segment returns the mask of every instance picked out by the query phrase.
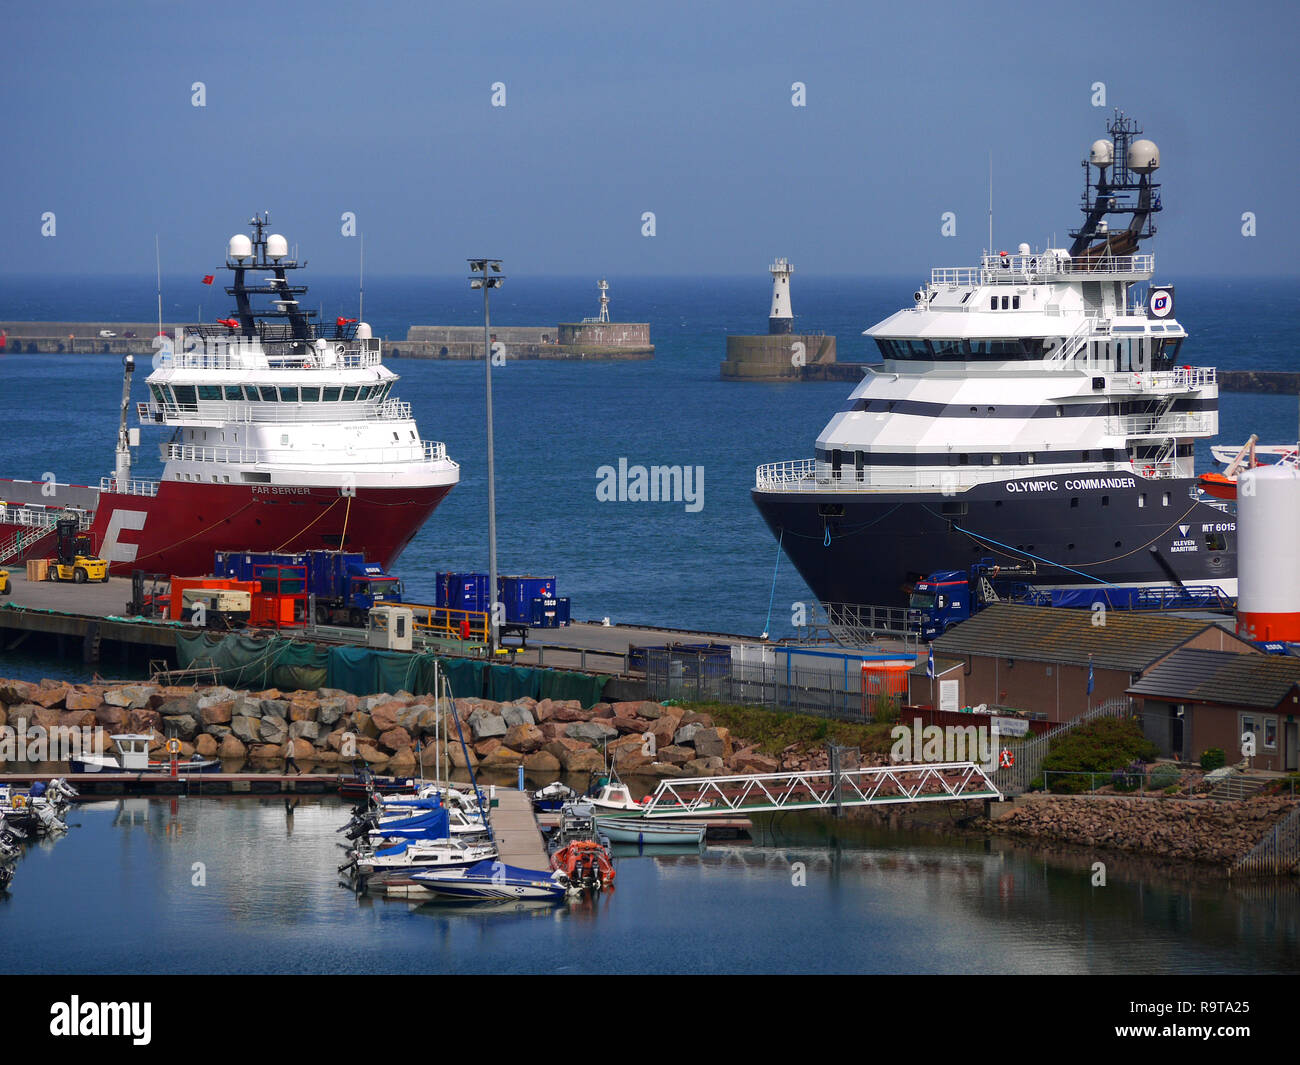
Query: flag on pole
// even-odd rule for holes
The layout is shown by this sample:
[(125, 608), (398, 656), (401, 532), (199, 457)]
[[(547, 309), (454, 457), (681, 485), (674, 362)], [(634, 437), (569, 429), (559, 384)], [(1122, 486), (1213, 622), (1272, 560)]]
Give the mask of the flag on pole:
[(927, 677), (932, 680), (935, 678), (935, 666), (933, 649), (933, 645), (931, 644), (928, 649), (927, 671)]
[(1095, 684), (1092, 658), (1090, 655), (1089, 662), (1089, 667), (1087, 685), (1087, 694), (1091, 695), (1093, 693)]
[(205, 275), (202, 280), (203, 285), (212, 285), (215, 279), (214, 275)]

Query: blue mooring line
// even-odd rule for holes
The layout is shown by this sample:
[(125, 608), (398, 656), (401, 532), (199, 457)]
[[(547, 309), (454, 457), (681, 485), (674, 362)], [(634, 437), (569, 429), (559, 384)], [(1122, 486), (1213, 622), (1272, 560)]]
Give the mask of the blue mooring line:
[(829, 528), (829, 523), (827, 523), (825, 527), (825, 534), (823, 544), (824, 547), (830, 547), (832, 537)]
[(1116, 587), (1113, 583), (1076, 569), (1000, 542), (988, 537), (963, 528), (954, 523), (953, 528), (958, 531), (1007, 550), (1084, 577), (1088, 579), (1109, 587)]
[(771, 592), (769, 600), (769, 608), (765, 625), (763, 631), (765, 635), (771, 632), (770, 625), (776, 587), (777, 576), (783, 541), (784, 529), (782, 528), (779, 538)]

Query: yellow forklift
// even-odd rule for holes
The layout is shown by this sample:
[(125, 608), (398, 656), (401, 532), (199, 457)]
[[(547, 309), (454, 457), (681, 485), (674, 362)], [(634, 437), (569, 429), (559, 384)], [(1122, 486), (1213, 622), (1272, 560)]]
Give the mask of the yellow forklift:
[(89, 535), (78, 531), (77, 519), (59, 519), (56, 524), (57, 538), (57, 556), (49, 560), (47, 579), (53, 581), (70, 581), (80, 584), (89, 581), (108, 582), (108, 563), (92, 553)]

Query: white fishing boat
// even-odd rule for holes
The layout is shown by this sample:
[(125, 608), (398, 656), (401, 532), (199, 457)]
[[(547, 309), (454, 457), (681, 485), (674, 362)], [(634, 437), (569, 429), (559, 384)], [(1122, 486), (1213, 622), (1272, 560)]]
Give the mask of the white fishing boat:
[[(115, 751), (101, 754), (84, 753), (68, 760), (72, 773), (119, 772), (140, 772), (169, 773), (171, 765), (171, 760), (150, 760), (150, 750), (157, 738), (152, 734), (128, 734), (110, 735)], [(183, 770), (187, 775), (197, 772), (219, 772), (222, 764), (216, 759), (205, 759), (196, 755), (188, 760), (177, 760), (178, 770)]]
[(410, 839), (387, 847), (373, 848), (368, 846), (358, 849), (351, 860), (340, 871), (352, 870), (363, 876), (385, 871), (414, 871), (424, 869), (441, 869), (470, 866), (497, 858), (498, 852), (495, 844), (471, 842), (455, 839)]
[(410, 879), (434, 894), (447, 898), (468, 901), (539, 900), (561, 900), (572, 890), (568, 877), (560, 870), (529, 870), (507, 865), (498, 861), (485, 861), (469, 868), (430, 870), (412, 874)]

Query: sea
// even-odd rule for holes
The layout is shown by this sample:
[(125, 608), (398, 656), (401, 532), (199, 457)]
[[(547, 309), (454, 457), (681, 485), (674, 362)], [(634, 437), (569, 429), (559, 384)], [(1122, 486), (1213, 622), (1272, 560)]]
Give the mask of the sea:
[[(338, 834), (348, 810), (333, 799), (115, 799), (76, 807), (67, 837), (28, 845), (9, 895), (0, 895), (0, 972), (625, 972), (1228, 973), (1295, 972), (1300, 962), (1298, 891), (1288, 883), (1253, 886), (1113, 859), (1100, 886), (1091, 853), (1051, 854), (994, 840), (783, 815), (748, 844), (714, 844), (690, 853), (621, 852), (616, 889), (594, 901), (553, 907), (452, 907), (360, 898), (338, 881)], [(593, 363), (509, 361), (493, 371), (499, 571), (554, 576), (577, 617), (745, 634), (789, 634), (794, 606), (810, 598), (749, 499), (757, 464), (811, 456), (815, 438), (852, 389), (849, 383), (731, 383), (718, 376), (728, 333), (765, 333), (770, 283), (765, 275), (741, 278), (609, 278), (615, 319), (651, 323), (653, 361)], [(92, 483), (112, 469), (121, 383), (121, 362), (110, 355), (0, 356), (0, 476)], [(436, 571), (487, 568), (484, 369), (481, 362), (405, 360), (391, 362), (425, 438), (443, 440), (463, 477), (395, 566), (414, 599), (432, 600)], [(1300, 300), (1291, 289), (1244, 279), (1192, 279), (1177, 287), (1177, 315), (1190, 332), (1183, 361), (1234, 369), (1299, 370), (1292, 337)], [(0, 279), (0, 320), (147, 321), (156, 314), (153, 278)], [(797, 328), (836, 335), (840, 360), (873, 360), (861, 331), (910, 302), (917, 278), (795, 277)], [(411, 324), (480, 324), (483, 307), (464, 279), (367, 278), (364, 313), (378, 336), (401, 339)], [(491, 298), (497, 325), (552, 325), (596, 312), (595, 278), (511, 278)], [(600, 468), (628, 464), (689, 466), (703, 470), (703, 504), (598, 501)], [(1295, 440), (1296, 398), (1226, 394), (1220, 399), (1223, 442)], [(212, 321), (230, 309), (194, 278), (164, 278), (164, 319)], [(327, 317), (357, 314), (357, 285), (346, 278), (307, 278)], [(77, 665), (0, 656), (1, 675), (79, 679)], [(144, 478), (161, 472), (152, 441), (138, 450), (135, 469)]]
[[(510, 361), (492, 371), (499, 573), (553, 576), (574, 617), (748, 635), (790, 635), (796, 607), (812, 598), (750, 501), (757, 465), (812, 456), (815, 438), (850, 393), (853, 383), (735, 383), (719, 378), (727, 334), (765, 333), (771, 281), (764, 275), (740, 278), (609, 278), (614, 320), (649, 322), (656, 357), (643, 362)], [(94, 484), (113, 467), (122, 372), (119, 358), (103, 355), (11, 355), (0, 356), (0, 476)], [(389, 367), (402, 376), (394, 395), (410, 403), (423, 438), (443, 441), (461, 467), (461, 480), (395, 565), (413, 601), (433, 602), (436, 572), (486, 570), (488, 534), (484, 367), (481, 361), (392, 359)], [(1176, 286), (1176, 315), (1190, 333), (1179, 360), (1224, 369), (1298, 370), (1293, 327), (1300, 316), (1300, 295), (1250, 279), (1192, 279)], [(797, 329), (836, 335), (839, 361), (877, 361), (862, 331), (910, 302), (917, 278), (795, 277), (791, 288)], [(155, 317), (155, 278), (0, 279), (0, 320), (145, 321)], [(365, 281), (364, 312), (377, 337), (402, 340), (411, 324), (481, 325), (483, 301), (464, 279), (372, 278)], [(596, 313), (595, 279), (510, 277), (491, 297), (491, 321), (497, 325), (553, 325)], [(603, 502), (596, 498), (604, 467), (618, 468), (621, 459), (629, 465), (690, 467), (703, 482), (701, 502)], [(1263, 443), (1295, 440), (1300, 412), (1295, 397), (1223, 394), (1220, 441), (1239, 443), (1254, 431)], [(231, 312), (223, 294), (194, 278), (163, 278), (164, 321), (211, 321)], [(321, 307), (325, 319), (358, 315), (356, 279), (307, 277), (306, 305)], [(133, 470), (142, 478), (159, 475), (158, 431), (145, 429)], [(1200, 464), (1213, 469), (1207, 443), (1200, 445)], [(144, 399), (143, 380), (136, 380), (134, 399)]]

